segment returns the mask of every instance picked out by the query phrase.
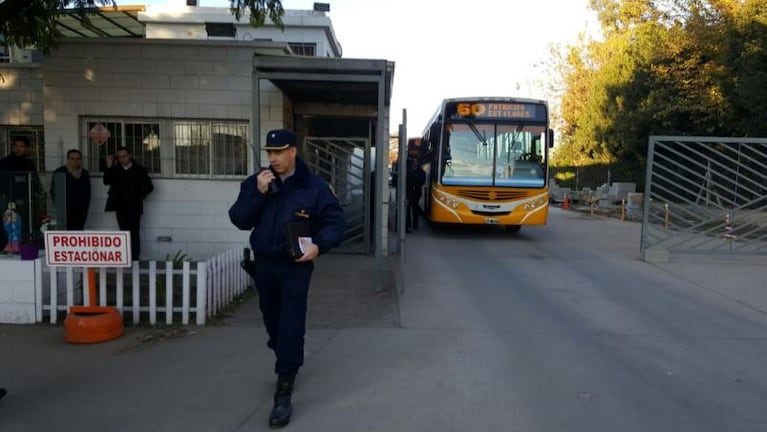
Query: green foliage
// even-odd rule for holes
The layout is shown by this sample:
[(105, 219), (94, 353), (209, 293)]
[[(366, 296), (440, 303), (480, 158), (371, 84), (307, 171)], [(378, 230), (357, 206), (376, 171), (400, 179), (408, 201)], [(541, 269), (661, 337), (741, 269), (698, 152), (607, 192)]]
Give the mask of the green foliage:
[(178, 250), (172, 258), (170, 254), (166, 254), (164, 262), (172, 261), (174, 269), (182, 269), (184, 261), (188, 261), (188, 255), (181, 250)]
[(230, 9), (238, 21), (245, 10), (250, 10), (250, 24), (255, 27), (263, 26), (267, 15), (279, 28), (283, 29), (283, 23), (282, 18), (284, 11), (281, 0), (230, 0)]
[[(171, 254), (166, 254), (164, 262), (172, 262), (172, 268), (175, 270), (181, 270), (185, 261), (190, 261), (188, 255), (181, 250), (178, 250), (172, 257)], [(173, 293), (174, 299), (178, 300), (181, 299), (182, 293), (182, 275), (174, 274), (172, 277)], [(156, 282), (157, 292), (157, 297), (160, 299), (165, 299), (166, 291), (166, 279), (164, 273), (161, 272), (162, 276), (157, 278)], [(158, 270), (164, 272), (164, 266), (161, 266)]]
[(33, 46), (46, 53), (56, 46), (56, 41), (61, 38), (61, 33), (57, 27), (57, 18), (60, 12), (65, 9), (75, 9), (75, 15), (85, 23), (89, 23), (88, 10), (100, 6), (115, 5), (114, 0), (6, 0), (0, 3), (0, 33), (5, 37), (6, 43), (12, 46), (26, 47)]
[(651, 135), (725, 136), (765, 136), (767, 132), (767, 21), (767, 0), (591, 0), (590, 4), (598, 14), (604, 36), (602, 41), (582, 41), (567, 48), (567, 55), (556, 56), (553, 69), (562, 72), (561, 80), (564, 84), (561, 107), (562, 131), (552, 159), (552, 171), (563, 170), (571, 174), (562, 174), (563, 180), (580, 179), (587, 166), (609, 166), (615, 180), (642, 182), (648, 139)]
[(550, 167), (549, 176), (556, 181), (556, 184), (561, 187), (566, 187), (576, 190), (581, 190), (585, 188), (589, 188), (593, 190), (605, 184), (616, 182), (636, 182), (637, 191), (641, 192), (644, 188), (644, 172), (637, 166), (632, 166), (624, 162), (619, 162), (612, 164), (593, 164), (581, 166), (575, 165), (562, 165)]
[[(2, 0), (0, 4), (0, 34), (4, 35), (6, 41), (10, 46), (29, 47), (34, 47), (45, 53), (50, 52), (62, 35), (57, 26), (57, 19), (60, 13), (66, 9), (74, 10), (75, 15), (85, 23), (89, 23), (89, 15), (94, 8), (101, 6), (117, 6), (116, 0)], [(264, 25), (267, 15), (278, 27), (283, 28), (282, 18), (284, 11), (281, 0), (230, 0), (230, 10), (238, 21), (246, 10), (250, 12), (249, 23), (255, 27)]]

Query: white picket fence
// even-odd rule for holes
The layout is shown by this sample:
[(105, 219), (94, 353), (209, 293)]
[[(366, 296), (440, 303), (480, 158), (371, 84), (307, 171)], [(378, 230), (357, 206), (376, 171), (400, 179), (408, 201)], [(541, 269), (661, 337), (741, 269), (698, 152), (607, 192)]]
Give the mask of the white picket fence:
[[(249, 276), (241, 269), (242, 249), (231, 249), (202, 262), (184, 261), (181, 269), (175, 269), (173, 261), (134, 262), (132, 268), (101, 268), (96, 270), (98, 299), (98, 306), (114, 306), (126, 316), (131, 316), (134, 324), (146, 323), (154, 325), (161, 316), (166, 324), (178, 322), (185, 325), (190, 323), (190, 316), (194, 315), (196, 325), (204, 325), (208, 317), (214, 316), (230, 303), (235, 297), (243, 293), (249, 285)], [(44, 322), (46, 315), (51, 323), (57, 323), (60, 312), (66, 312), (72, 305), (90, 305), (87, 268), (47, 267), (41, 257), (36, 264), (35, 284), (36, 288), (36, 315), (38, 322)]]

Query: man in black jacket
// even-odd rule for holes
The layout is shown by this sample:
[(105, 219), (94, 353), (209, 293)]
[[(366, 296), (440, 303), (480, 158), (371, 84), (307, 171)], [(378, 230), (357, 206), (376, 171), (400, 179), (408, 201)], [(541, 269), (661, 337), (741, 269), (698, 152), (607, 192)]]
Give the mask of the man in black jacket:
[(25, 137), (17, 137), (13, 139), (13, 145), (12, 152), (4, 158), (0, 160), (0, 171), (33, 172), (37, 172), (36, 166), (28, 156), (29, 140)]
[(112, 155), (107, 156), (106, 161), (107, 170), (104, 172), (103, 183), (110, 186), (105, 211), (108, 212), (115, 211), (120, 230), (129, 231), (131, 240), (131, 252), (132, 260), (137, 261), (140, 256), (140, 220), (143, 213), (143, 200), (155, 189), (147, 170), (133, 159), (129, 150), (124, 146), (118, 148), (116, 152), (117, 162), (116, 164)]
[(82, 167), (82, 159), (81, 152), (76, 149), (72, 149), (67, 152), (67, 160), (66, 164), (56, 169), (53, 173), (50, 190), (50, 195), (56, 207), (58, 223), (65, 222), (64, 227), (68, 230), (83, 230), (88, 214), (91, 196), (91, 186), (89, 172)]

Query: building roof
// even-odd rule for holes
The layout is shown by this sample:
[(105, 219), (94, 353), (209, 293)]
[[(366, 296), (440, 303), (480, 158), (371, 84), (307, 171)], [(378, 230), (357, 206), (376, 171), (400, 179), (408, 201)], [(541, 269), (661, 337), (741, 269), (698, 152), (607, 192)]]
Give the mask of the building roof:
[(58, 21), (58, 28), (65, 37), (106, 38), (117, 38), (126, 37), (143, 38), (145, 34), (145, 25), (138, 18), (138, 14), (146, 9), (144, 5), (122, 6), (93, 8), (89, 10), (88, 20), (81, 19), (75, 9), (67, 9), (60, 14)]
[[(156, 24), (185, 24), (230, 23), (237, 26), (250, 27), (247, 15), (238, 21), (232, 14), (229, 8), (217, 7), (191, 7), (163, 6), (128, 5), (124, 6), (89, 8), (88, 19), (81, 19), (76, 9), (67, 9), (61, 12), (58, 19), (58, 28), (64, 37), (85, 38), (147, 38), (146, 26)], [(317, 27), (324, 28), (330, 47), (338, 58), (342, 56), (342, 48), (336, 37), (331, 21), (324, 12), (297, 10), (285, 10), (283, 21), (286, 27)], [(268, 19), (264, 27), (273, 25)]]

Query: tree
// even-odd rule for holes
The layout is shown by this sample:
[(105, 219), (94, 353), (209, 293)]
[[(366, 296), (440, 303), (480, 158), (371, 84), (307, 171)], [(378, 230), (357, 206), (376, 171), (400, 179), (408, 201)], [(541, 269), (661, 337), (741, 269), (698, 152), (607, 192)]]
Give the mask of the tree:
[(767, 33), (767, 0), (591, 0), (590, 4), (599, 16), (604, 40), (569, 47), (569, 56), (555, 58), (554, 62), (566, 59), (567, 67), (560, 67), (565, 85), (561, 106), (564, 125), (559, 142), (567, 144), (557, 149), (552, 165), (609, 164), (620, 177), (640, 181), (649, 135), (665, 135), (764, 136), (767, 132)]
[[(6, 43), (12, 46), (26, 47), (33, 46), (47, 54), (55, 46), (57, 41), (63, 36), (57, 28), (57, 18), (65, 10), (70, 10), (80, 19), (88, 23), (88, 15), (97, 7), (108, 6), (116, 7), (117, 3), (113, 0), (5, 0), (0, 2), (0, 35), (4, 36)], [(279, 28), (283, 26), (282, 18), (284, 11), (281, 0), (230, 0), (230, 10), (238, 21), (244, 13), (249, 12), (249, 23), (255, 27), (264, 25), (267, 15)]]

